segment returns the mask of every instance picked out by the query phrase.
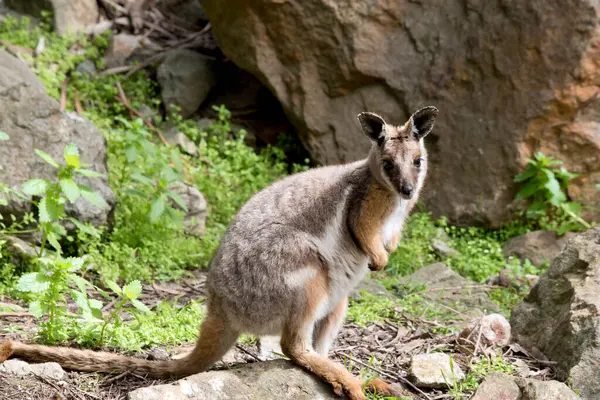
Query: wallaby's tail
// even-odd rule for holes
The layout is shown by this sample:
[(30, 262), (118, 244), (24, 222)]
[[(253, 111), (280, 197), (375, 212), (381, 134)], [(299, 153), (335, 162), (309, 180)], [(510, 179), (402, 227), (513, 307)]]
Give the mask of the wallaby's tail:
[(28, 361), (37, 363), (44, 362), (56, 362), (65, 369), (90, 372), (122, 373), (126, 371), (140, 375), (155, 378), (178, 378), (200, 372), (196, 367), (202, 367), (201, 363), (190, 362), (189, 356), (178, 360), (162, 361), (154, 361), (125, 356), (107, 352), (99, 352), (60, 347), (27, 344), (10, 340), (0, 344), (0, 363), (12, 356)]
[(107, 352), (100, 352), (52, 346), (32, 345), (10, 340), (0, 344), (0, 363), (12, 356), (36, 363), (43, 362), (56, 362), (65, 369), (88, 372), (95, 372), (118, 373), (129, 372), (154, 378), (180, 378), (207, 370), (224, 355), (235, 342), (239, 334), (235, 331), (224, 321), (209, 311), (206, 316), (202, 325), (200, 336), (193, 351), (183, 359), (164, 361), (154, 361), (125, 356)]

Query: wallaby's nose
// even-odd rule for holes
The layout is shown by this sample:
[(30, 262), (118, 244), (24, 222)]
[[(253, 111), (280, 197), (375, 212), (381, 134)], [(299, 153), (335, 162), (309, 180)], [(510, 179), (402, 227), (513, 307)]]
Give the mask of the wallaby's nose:
[(407, 184), (403, 184), (401, 187), (401, 193), (408, 197), (410, 197), (413, 193), (414, 189), (412, 184), (408, 183)]

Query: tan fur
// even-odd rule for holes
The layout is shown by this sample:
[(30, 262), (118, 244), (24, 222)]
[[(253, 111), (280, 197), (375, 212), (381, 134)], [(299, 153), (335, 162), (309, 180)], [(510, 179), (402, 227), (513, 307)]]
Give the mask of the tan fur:
[(377, 183), (373, 183), (369, 189), (366, 198), (362, 204), (356, 230), (356, 235), (364, 250), (371, 259), (371, 264), (372, 270), (378, 271), (384, 268), (388, 262), (388, 256), (382, 239), (380, 233), (385, 218), (388, 217), (393, 210), (391, 203), (392, 196), (390, 192)]
[[(404, 220), (416, 203), (426, 174), (428, 159), (422, 139), (431, 131), (438, 111), (433, 106), (417, 110), (402, 126), (391, 126), (374, 113), (361, 113), (358, 117), (363, 131), (372, 141), (372, 147), (366, 159), (346, 164), (317, 168), (287, 177), (258, 192), (238, 211), (224, 235), (211, 263), (207, 280), (207, 311), (194, 349), (184, 357), (167, 361), (152, 361), (105, 352), (35, 345), (6, 341), (0, 345), (0, 362), (12, 356), (35, 362), (55, 361), (67, 369), (91, 372), (133, 373), (154, 378), (179, 378), (207, 370), (226, 353), (241, 333), (260, 335), (281, 335), (281, 348), (295, 363), (330, 383), (336, 393), (347, 395), (350, 400), (365, 400), (363, 389), (376, 391), (383, 395), (401, 395), (400, 391), (379, 379), (367, 383), (353, 376), (342, 365), (327, 359), (327, 352), (343, 322), (349, 295), (370, 268), (380, 270), (388, 263), (388, 254), (398, 247)], [(415, 164), (421, 156), (423, 165)]]

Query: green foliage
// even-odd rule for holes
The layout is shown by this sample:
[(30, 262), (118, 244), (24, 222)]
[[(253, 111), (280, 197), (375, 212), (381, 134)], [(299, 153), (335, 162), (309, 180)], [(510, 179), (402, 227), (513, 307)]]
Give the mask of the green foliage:
[(564, 167), (557, 168), (563, 161), (553, 159), (551, 156), (545, 156), (542, 152), (538, 152), (533, 159), (527, 159), (527, 165), (524, 171), (515, 177), (513, 181), (521, 183), (521, 188), (516, 196), (516, 200), (529, 200), (530, 204), (526, 212), (526, 217), (535, 220), (545, 217), (550, 217), (551, 221), (555, 222), (557, 234), (561, 235), (568, 231), (575, 231), (590, 228), (590, 224), (585, 221), (581, 216), (582, 207), (580, 203), (569, 201), (567, 191), (570, 180), (579, 175), (568, 172)]
[(476, 390), (483, 379), (493, 372), (498, 372), (510, 375), (515, 373), (515, 367), (507, 362), (499, 355), (495, 354), (489, 358), (481, 356), (471, 362), (469, 366), (469, 371), (464, 380), (459, 382), (455, 381), (451, 382), (450, 388), (447, 394), (456, 399), (466, 399), (471, 397), (472, 393)]
[[(37, 259), (42, 269), (38, 272), (33, 272), (22, 275), (18, 281), (17, 290), (30, 293), (34, 299), (29, 305), (29, 310), (37, 319), (47, 314), (48, 320), (39, 324), (41, 328), (39, 334), (44, 342), (54, 343), (66, 340), (68, 336), (63, 321), (67, 314), (66, 294), (68, 293), (78, 306), (83, 320), (92, 317), (101, 317), (101, 310), (102, 305), (98, 300), (88, 299), (86, 289), (91, 284), (76, 274), (82, 268), (84, 260), (80, 258), (62, 258), (58, 256), (54, 259), (43, 257)], [(70, 284), (74, 284), (78, 289), (71, 289)]]

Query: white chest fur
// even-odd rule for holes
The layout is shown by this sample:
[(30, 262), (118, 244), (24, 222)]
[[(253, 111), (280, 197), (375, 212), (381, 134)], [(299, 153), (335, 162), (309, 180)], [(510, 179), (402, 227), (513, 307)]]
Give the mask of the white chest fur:
[(385, 244), (389, 243), (396, 234), (401, 231), (406, 216), (406, 212), (408, 204), (408, 201), (404, 200), (399, 200), (396, 208), (383, 224), (382, 231), (381, 233), (383, 242)]

